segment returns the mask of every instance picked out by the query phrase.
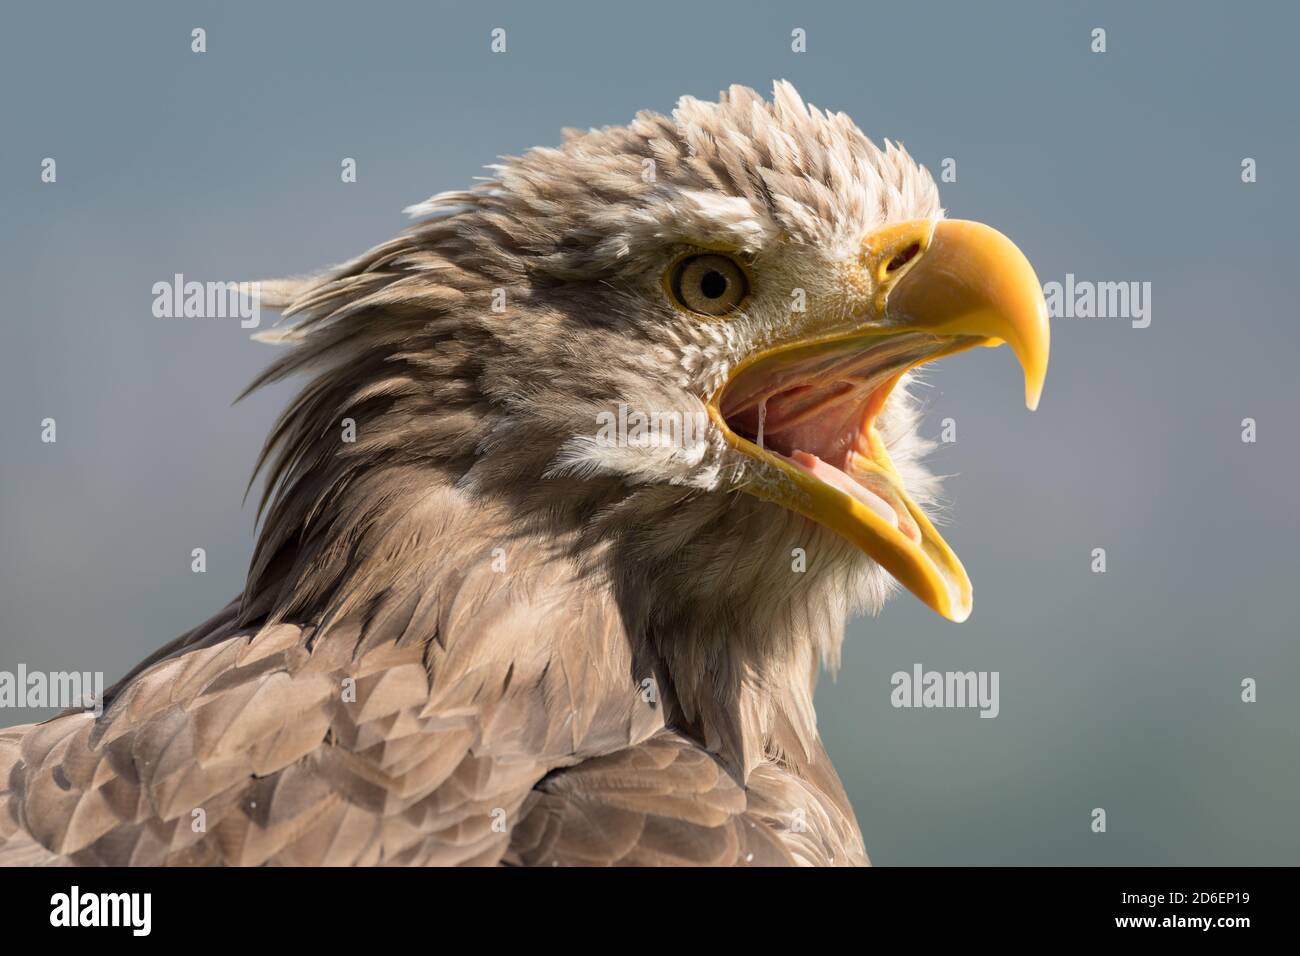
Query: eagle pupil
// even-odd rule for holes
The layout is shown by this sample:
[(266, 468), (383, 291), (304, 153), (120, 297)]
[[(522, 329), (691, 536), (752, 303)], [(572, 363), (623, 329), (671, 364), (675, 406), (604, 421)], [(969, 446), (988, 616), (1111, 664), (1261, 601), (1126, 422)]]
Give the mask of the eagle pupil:
[(700, 290), (704, 296), (710, 299), (720, 298), (727, 290), (728, 280), (723, 274), (717, 271), (709, 271), (700, 279)]

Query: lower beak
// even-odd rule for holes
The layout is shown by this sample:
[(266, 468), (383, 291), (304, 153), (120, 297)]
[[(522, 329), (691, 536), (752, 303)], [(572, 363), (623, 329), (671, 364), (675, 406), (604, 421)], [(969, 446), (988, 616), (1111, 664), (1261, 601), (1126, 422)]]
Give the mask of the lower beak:
[[(837, 532), (873, 558), (922, 601), (949, 620), (963, 622), (972, 610), (972, 586), (959, 560), (903, 486), (874, 423), (893, 386), (911, 367), (979, 345), (1009, 344), (1023, 367), (1026, 405), (1032, 410), (1038, 404), (1048, 363), (1049, 333), (1047, 309), (1038, 279), (1025, 256), (1007, 237), (987, 226), (969, 221), (919, 220), (893, 225), (870, 235), (864, 243), (861, 267), (870, 271), (875, 292), (871, 307), (843, 332), (770, 350), (740, 365), (710, 404), (710, 413), (732, 446), (779, 469), (788, 481), (751, 489), (754, 494), (777, 502)], [(886, 343), (921, 333), (928, 345), (920, 356), (910, 352), (867, 397), (845, 457), (831, 469), (814, 457), (817, 467), (807, 466), (808, 454), (789, 456), (740, 436), (728, 424), (727, 392), (743, 381), (742, 393), (750, 394), (765, 377), (787, 383), (776, 370), (825, 366), (825, 357), (884, 354)], [(877, 503), (892, 502), (894, 515)], [(856, 494), (856, 484), (875, 492)]]

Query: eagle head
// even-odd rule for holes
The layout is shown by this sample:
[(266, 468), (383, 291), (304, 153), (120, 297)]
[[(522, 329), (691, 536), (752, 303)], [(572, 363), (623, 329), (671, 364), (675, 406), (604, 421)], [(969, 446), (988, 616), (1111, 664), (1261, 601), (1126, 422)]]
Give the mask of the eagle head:
[[(411, 515), (420, 487), (448, 489), (501, 518), (474, 548), (502, 534), (544, 535), (604, 574), (633, 615), (662, 628), (707, 619), (714, 628), (766, 626), (799, 612), (841, 620), (849, 609), (878, 604), (895, 580), (951, 621), (964, 621), (971, 609), (970, 579), (927, 515), (937, 483), (918, 461), (927, 448), (906, 383), (915, 366), (974, 347), (1008, 343), (1023, 367), (1027, 404), (1036, 405), (1049, 357), (1047, 309), (1032, 267), (1012, 242), (987, 225), (944, 219), (933, 178), (897, 145), (876, 146), (843, 114), (819, 111), (781, 81), (770, 102), (748, 88), (733, 86), (716, 103), (683, 98), (671, 116), (643, 111), (627, 126), (568, 132), (562, 145), (503, 160), (475, 188), (439, 194), (407, 211), (421, 220), (403, 235), (322, 277), (281, 287), (282, 304), (302, 321), (279, 336), (295, 345), (260, 381), (309, 367), (323, 367), (267, 442), (277, 493), (252, 576), (277, 582), (273, 605), (306, 604), (328, 591), (348, 555), (419, 550), (410, 540), (364, 547), (356, 543), (392, 532), (393, 501)], [(343, 418), (357, 422), (357, 441), (341, 446), (333, 434)], [(284, 547), (314, 540), (321, 544), (285, 562)], [(350, 514), (329, 504), (352, 496)]]

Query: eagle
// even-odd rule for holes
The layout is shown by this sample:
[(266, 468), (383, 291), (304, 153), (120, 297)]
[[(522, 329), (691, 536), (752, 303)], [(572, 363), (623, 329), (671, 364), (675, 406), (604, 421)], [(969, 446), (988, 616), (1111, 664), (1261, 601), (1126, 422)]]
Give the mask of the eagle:
[(1022, 366), (1027, 406), (1036, 407), (1047, 367), (1050, 327), (1041, 287), (1024, 253), (993, 227), (944, 217), (933, 178), (898, 144), (875, 145), (846, 115), (807, 105), (788, 82), (776, 82), (771, 99), (737, 85), (712, 102), (684, 96), (670, 115), (641, 111), (627, 126), (565, 131), (561, 145), (504, 158), (469, 189), (442, 192), (407, 210), (416, 221), (397, 237), (326, 273), (262, 284), (262, 303), (295, 320), (260, 334), (282, 348), (248, 390), (295, 375), (306, 381), (268, 435), (255, 471), (266, 476), (255, 547), (242, 594), (212, 618), (153, 653), (102, 695), (100, 715), (76, 708), (44, 722), (0, 731), (0, 862), (12, 865), (866, 865), (861, 829), (817, 731), (812, 695), (821, 667), (834, 668), (849, 616), (876, 610), (898, 584), (955, 623), (971, 613), (971, 581), (931, 520), (937, 489), (908, 380), (916, 366), (978, 346), (1009, 345)]

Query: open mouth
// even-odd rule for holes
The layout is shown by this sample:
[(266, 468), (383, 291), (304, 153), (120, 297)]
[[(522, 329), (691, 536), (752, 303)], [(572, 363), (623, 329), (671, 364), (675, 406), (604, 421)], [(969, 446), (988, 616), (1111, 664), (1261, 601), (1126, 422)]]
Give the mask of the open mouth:
[(816, 520), (823, 518), (818, 499), (829, 492), (847, 499), (839, 502), (870, 535), (867, 541), (855, 541), (888, 569), (901, 557), (942, 583), (944, 602), (954, 619), (963, 619), (971, 605), (971, 583), (959, 560), (907, 492), (875, 424), (892, 391), (906, 371), (918, 365), (990, 341), (973, 336), (942, 338), (924, 333), (904, 332), (891, 335), (845, 336), (767, 352), (738, 371), (718, 393), (714, 407), (730, 443), (752, 457), (772, 463), (792, 478), (793, 490), (815, 489), (817, 493), (787, 501), (778, 486), (770, 497)]
[(972, 585), (960, 561), (904, 487), (875, 423), (904, 372), (924, 363), (980, 345), (1011, 344), (1025, 369), (1027, 403), (1035, 406), (1047, 363), (1047, 314), (1040, 287), (1022, 254), (1003, 235), (976, 223), (904, 223), (868, 240), (879, 259), (897, 261), (896, 247), (922, 248), (907, 273), (885, 287), (875, 318), (856, 329), (774, 348), (742, 362), (709, 402), (710, 416), (733, 448), (778, 470), (778, 481), (754, 481), (745, 490), (782, 505), (836, 531), (861, 548), (928, 605), (953, 622), (967, 619), (972, 605)]

